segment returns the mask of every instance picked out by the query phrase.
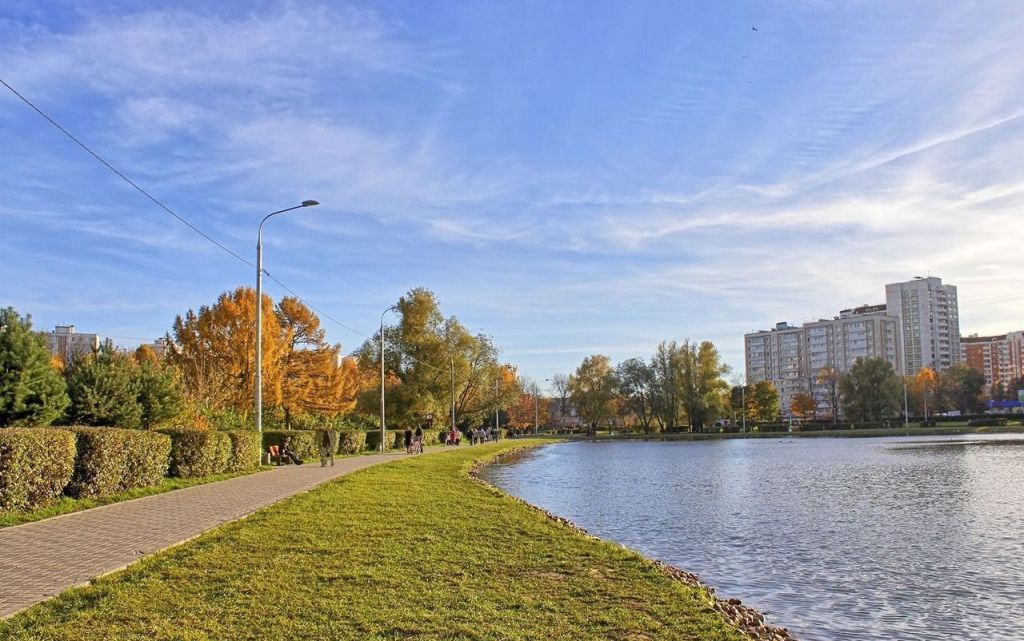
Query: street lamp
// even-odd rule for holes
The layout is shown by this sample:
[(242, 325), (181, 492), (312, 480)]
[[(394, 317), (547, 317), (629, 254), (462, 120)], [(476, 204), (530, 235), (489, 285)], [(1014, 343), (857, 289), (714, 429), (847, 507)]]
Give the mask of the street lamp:
[(262, 440), (262, 428), (262, 277), (263, 273), (262, 264), (262, 231), (264, 223), (273, 216), (300, 208), (310, 207), (319, 205), (319, 201), (311, 200), (304, 200), (301, 204), (284, 209), (272, 212), (263, 217), (258, 228), (258, 236), (256, 252), (256, 333), (255, 356), (255, 397), (254, 401), (256, 429)]
[(380, 452), (386, 451), (386, 434), (385, 411), (385, 370), (384, 349), (385, 343), (383, 318), (390, 311), (395, 311), (398, 309), (396, 305), (392, 305), (382, 312), (380, 318), (380, 356), (381, 378), (381, 398), (380, 413), (381, 437)]

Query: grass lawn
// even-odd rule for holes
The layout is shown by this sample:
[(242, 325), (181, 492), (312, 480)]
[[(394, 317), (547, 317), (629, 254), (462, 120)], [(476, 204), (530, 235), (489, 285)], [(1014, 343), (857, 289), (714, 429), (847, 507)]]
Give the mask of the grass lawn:
[(184, 488), (227, 479), (252, 473), (259, 470), (253, 470), (211, 475), (206, 477), (185, 479), (177, 478), (165, 478), (161, 483), (96, 499), (76, 499), (68, 497), (62, 497), (48, 505), (27, 511), (0, 512), (0, 528), (31, 522), (101, 506)]
[(435, 453), (369, 468), (298, 496), (103, 579), (0, 622), (0, 639), (80, 640), (171, 639), (186, 641), (246, 639), (548, 639), (641, 641), (647, 639), (738, 640), (747, 638), (711, 610), (708, 594), (667, 577), (644, 558), (615, 545), (585, 537), (505, 495), (469, 479), (465, 472), (474, 460), (524, 443), (507, 442)]

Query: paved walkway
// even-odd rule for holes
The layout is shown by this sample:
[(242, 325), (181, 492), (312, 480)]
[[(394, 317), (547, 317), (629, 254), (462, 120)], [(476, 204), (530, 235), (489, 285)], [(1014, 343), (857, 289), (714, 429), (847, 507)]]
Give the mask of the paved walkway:
[(338, 459), (334, 467), (320, 468), (318, 461), (301, 466), (286, 466), (263, 472), (191, 487), (17, 526), (0, 529), (0, 618), (6, 617), (90, 580), (121, 569), (145, 556), (189, 540), (216, 526), (244, 517), (258, 510), (337, 477), (383, 462), (406, 458), (404, 453), (388, 453)]

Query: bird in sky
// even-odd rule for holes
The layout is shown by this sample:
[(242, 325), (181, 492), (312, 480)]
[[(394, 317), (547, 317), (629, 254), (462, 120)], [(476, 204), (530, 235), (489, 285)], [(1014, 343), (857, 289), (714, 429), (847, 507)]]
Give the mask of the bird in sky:
[(759, 30), (755, 27), (757, 26), (752, 26), (752, 30), (754, 31), (758, 31)]

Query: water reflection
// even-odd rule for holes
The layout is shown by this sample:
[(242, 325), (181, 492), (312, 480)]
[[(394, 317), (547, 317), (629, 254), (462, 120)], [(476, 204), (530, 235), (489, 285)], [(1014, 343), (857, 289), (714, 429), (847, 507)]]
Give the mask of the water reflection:
[(1024, 543), (1018, 535), (1024, 514), (1024, 438), (999, 437), (946, 438), (729, 440), (702, 442), (575, 443), (551, 446), (486, 471), (487, 479), (520, 497), (570, 519), (599, 536), (619, 541), (648, 555), (698, 573), (722, 595), (740, 597), (806, 641), (892, 639), (909, 641), (953, 638), (1019, 641), (1024, 611), (1019, 595), (1024, 589)]

